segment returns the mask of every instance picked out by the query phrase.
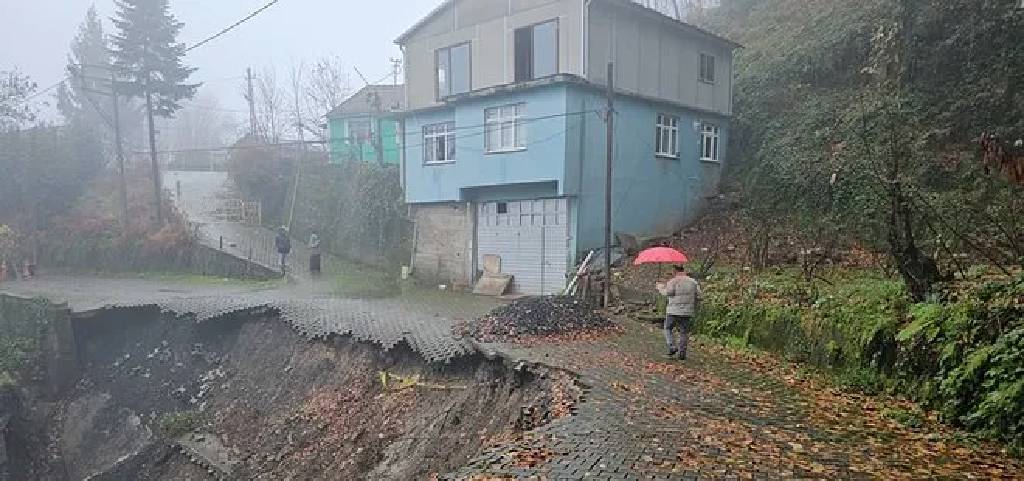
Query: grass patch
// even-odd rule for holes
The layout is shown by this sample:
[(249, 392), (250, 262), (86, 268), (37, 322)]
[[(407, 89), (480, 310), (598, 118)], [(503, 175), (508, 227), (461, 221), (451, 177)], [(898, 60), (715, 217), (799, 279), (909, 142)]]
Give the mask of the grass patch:
[(344, 298), (381, 298), (399, 295), (401, 291), (397, 269), (392, 269), (360, 265), (337, 257), (324, 254), (323, 259), (323, 274), (321, 280), (327, 287), (331, 295)]
[(4, 370), (0, 370), (0, 389), (15, 387), (17, 383), (13, 376), (8, 372)]
[(158, 425), (160, 433), (166, 437), (171, 438), (176, 438), (195, 431), (203, 426), (206, 422), (204, 416), (200, 413), (196, 411), (184, 411), (180, 412), (165, 413), (158, 420)]

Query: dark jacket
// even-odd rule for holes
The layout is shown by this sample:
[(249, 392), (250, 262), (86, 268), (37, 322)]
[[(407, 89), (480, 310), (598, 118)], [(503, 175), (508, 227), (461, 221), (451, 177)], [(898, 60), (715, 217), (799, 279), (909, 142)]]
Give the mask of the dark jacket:
[(275, 245), (278, 252), (282, 254), (286, 254), (290, 253), (291, 249), (291, 244), (290, 240), (288, 236), (284, 234), (278, 234), (275, 239)]

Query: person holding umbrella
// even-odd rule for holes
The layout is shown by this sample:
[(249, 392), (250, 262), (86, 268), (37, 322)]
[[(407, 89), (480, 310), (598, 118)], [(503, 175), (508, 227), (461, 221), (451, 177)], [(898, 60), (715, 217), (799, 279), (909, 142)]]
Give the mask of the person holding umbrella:
[[(675, 273), (673, 277), (666, 282), (657, 282), (656, 287), (660, 293), (668, 298), (664, 323), (664, 334), (667, 346), (667, 353), (668, 357), (678, 356), (679, 360), (686, 360), (689, 331), (692, 320), (698, 309), (702, 294), (699, 283), (689, 276), (683, 264), (689, 260), (683, 253), (669, 247), (657, 247), (640, 253), (635, 261), (636, 265), (651, 263), (663, 264), (668, 263), (673, 264)], [(678, 343), (674, 338), (674, 331), (678, 326), (679, 332)]]

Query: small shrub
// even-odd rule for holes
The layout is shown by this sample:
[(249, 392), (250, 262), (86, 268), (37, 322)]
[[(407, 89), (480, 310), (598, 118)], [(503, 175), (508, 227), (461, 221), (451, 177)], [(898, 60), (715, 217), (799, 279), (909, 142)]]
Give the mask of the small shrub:
[(921, 428), (924, 424), (924, 417), (922, 413), (915, 410), (895, 409), (886, 409), (881, 413), (885, 417), (891, 419), (905, 426), (912, 428)]
[(205, 425), (205, 419), (203, 415), (196, 411), (166, 413), (158, 419), (158, 426), (161, 434), (166, 437), (171, 438), (176, 438), (195, 431)]

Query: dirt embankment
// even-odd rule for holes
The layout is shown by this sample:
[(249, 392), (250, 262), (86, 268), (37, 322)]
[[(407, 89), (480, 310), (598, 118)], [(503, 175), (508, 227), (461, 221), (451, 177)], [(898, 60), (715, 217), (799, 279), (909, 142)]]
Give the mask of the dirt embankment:
[(429, 479), (461, 465), (494, 439), (536, 424), (548, 413), (565, 413), (572, 400), (572, 379), (560, 373), (514, 370), (499, 362), (474, 358), (444, 367), (426, 365), (410, 350), (400, 345), (385, 355), (379, 349), (340, 338), (326, 343), (308, 343), (275, 318), (213, 320), (202, 325), (142, 311), (104, 314), (75, 324), (84, 377), (49, 416), (47, 430), (66, 476), (54, 469), (44, 479), (148, 480), (211, 479)]

